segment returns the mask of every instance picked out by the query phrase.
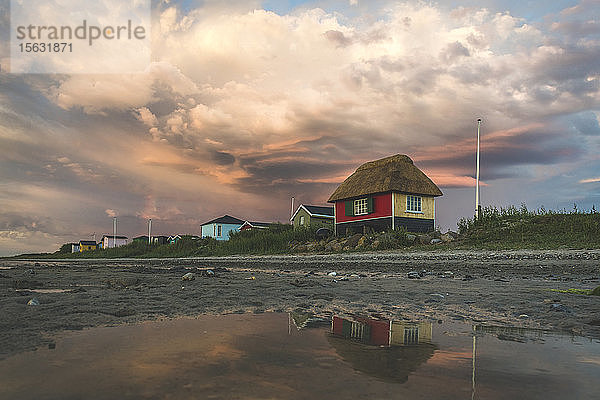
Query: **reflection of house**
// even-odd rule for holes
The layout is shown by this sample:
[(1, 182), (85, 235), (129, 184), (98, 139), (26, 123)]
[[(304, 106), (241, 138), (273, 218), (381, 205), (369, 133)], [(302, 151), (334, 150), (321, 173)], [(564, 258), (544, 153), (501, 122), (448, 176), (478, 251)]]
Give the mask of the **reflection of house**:
[(240, 231), (256, 229), (267, 229), (272, 224), (270, 223), (245, 221), (239, 229)]
[(81, 252), (88, 251), (97, 249), (97, 243), (94, 241), (89, 241), (81, 240), (78, 245), (80, 253)]
[(397, 321), (391, 322), (390, 344), (391, 346), (400, 345), (409, 345), (427, 343), (431, 343), (432, 337), (432, 324), (424, 322), (416, 323), (409, 323)]
[(335, 317), (333, 319), (333, 333), (342, 337), (359, 341), (366, 344), (385, 346), (389, 345), (390, 320), (377, 320), (357, 317), (352, 320)]
[(402, 383), (408, 381), (408, 376), (431, 357), (433, 356), (436, 346), (431, 343), (432, 333), (432, 325), (428, 323), (413, 323), (395, 322), (384, 319), (355, 318), (349, 319), (334, 317), (332, 323), (332, 329), (333, 335), (328, 337), (329, 341), (339, 355), (357, 370), (385, 381)]
[(425, 232), (434, 230), (435, 208), (434, 197), (443, 195), (438, 187), (420, 170), (414, 165), (412, 160), (406, 155), (396, 155), (363, 164), (339, 186), (327, 201), (334, 203), (335, 211), (335, 228), (336, 234), (343, 234), (354, 231), (364, 231), (368, 229), (380, 231), (402, 227), (413, 232)]
[(410, 323), (398, 321), (392, 321), (385, 319), (375, 319), (360, 317), (355, 317), (352, 319), (345, 319), (338, 317), (333, 317), (332, 330), (333, 334), (358, 341), (369, 345), (386, 346), (412, 345), (414, 344), (431, 343), (432, 335), (432, 324), (427, 322), (415, 323)]
[(334, 212), (333, 207), (327, 206), (323, 206), (303, 205), (301, 204), (291, 218), (294, 228), (303, 227), (309, 227), (318, 228), (325, 227), (332, 230), (334, 222)]
[(102, 248), (105, 249), (123, 246), (128, 244), (128, 238), (125, 236), (114, 236), (104, 235), (101, 242), (102, 242)]
[(237, 232), (244, 223), (245, 221), (239, 219), (228, 215), (226, 215), (205, 223), (201, 225), (202, 233), (202, 237), (210, 237), (214, 238), (218, 240), (229, 240), (229, 236), (230, 232)]

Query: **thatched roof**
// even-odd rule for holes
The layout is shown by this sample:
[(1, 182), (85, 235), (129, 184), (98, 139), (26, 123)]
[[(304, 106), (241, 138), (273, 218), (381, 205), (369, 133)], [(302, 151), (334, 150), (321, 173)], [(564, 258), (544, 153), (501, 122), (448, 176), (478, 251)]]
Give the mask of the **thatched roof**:
[(362, 165), (340, 185), (327, 201), (330, 202), (372, 194), (392, 191), (406, 193), (434, 196), (441, 196), (442, 192), (425, 174), (414, 165), (412, 160), (408, 156), (399, 154), (374, 161), (368, 162)]

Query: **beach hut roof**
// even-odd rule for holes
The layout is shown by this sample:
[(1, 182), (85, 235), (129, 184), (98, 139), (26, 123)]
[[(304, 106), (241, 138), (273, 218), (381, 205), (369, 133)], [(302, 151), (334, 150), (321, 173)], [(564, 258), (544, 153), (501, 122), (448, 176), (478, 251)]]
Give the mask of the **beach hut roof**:
[(387, 157), (379, 160), (368, 162), (362, 165), (340, 185), (330, 197), (328, 202), (334, 202), (340, 200), (358, 197), (371, 194), (393, 191), (397, 192), (433, 196), (441, 196), (442, 192), (421, 170), (414, 165), (412, 160), (406, 155), (397, 154), (393, 156)]

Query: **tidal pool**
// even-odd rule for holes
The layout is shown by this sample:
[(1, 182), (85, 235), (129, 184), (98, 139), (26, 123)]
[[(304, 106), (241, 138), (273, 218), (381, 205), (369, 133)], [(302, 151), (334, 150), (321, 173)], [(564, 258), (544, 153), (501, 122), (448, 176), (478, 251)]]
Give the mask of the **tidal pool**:
[(313, 399), (330, 398), (367, 399), (596, 399), (600, 391), (600, 341), (546, 332), (488, 326), (473, 326), (460, 323), (413, 323), (355, 317), (334, 318), (326, 323), (317, 323), (300, 314), (235, 314), (224, 316), (203, 316), (63, 333), (56, 337), (53, 347), (25, 353), (0, 361), (0, 399)]

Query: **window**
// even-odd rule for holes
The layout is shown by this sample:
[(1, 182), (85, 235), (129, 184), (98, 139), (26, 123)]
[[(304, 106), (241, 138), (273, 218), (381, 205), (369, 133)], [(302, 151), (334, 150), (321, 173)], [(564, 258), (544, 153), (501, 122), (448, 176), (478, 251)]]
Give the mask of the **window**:
[(360, 199), (354, 200), (354, 215), (363, 215), (368, 214), (368, 199), (366, 198), (362, 198), (364, 199)]
[(301, 215), (303, 216), (300, 216), (300, 220), (299, 224), (302, 225), (304, 225), (305, 221), (305, 216)]
[(222, 225), (217, 225), (217, 237), (221, 237), (222, 235)]
[(407, 198), (406, 212), (416, 212), (421, 213), (422, 211), (422, 198), (419, 196), (408, 195)]
[(418, 327), (405, 327), (404, 330), (404, 343), (405, 345), (409, 345), (418, 344), (419, 342), (419, 331)]

